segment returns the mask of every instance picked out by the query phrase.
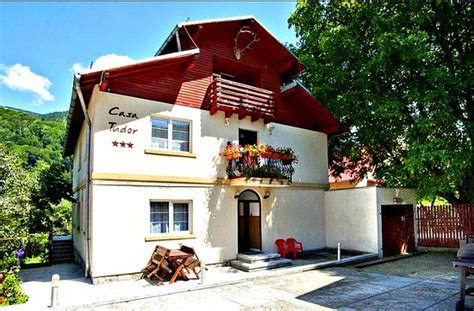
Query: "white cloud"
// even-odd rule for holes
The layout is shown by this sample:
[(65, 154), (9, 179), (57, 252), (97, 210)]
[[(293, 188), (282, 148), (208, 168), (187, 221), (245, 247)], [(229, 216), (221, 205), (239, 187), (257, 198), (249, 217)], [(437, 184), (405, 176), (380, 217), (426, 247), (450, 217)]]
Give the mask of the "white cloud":
[(6, 66), (0, 63), (0, 82), (10, 89), (25, 92), (31, 92), (37, 96), (36, 104), (41, 104), (45, 101), (54, 101), (54, 96), (50, 93), (49, 89), (53, 84), (46, 78), (31, 71), (30, 67), (18, 63), (12, 66)]
[(124, 56), (115, 54), (108, 54), (99, 57), (94, 61), (91, 68), (84, 67), (81, 63), (74, 63), (71, 69), (75, 73), (86, 73), (92, 71), (101, 70), (124, 65), (132, 63), (133, 59), (128, 56)]

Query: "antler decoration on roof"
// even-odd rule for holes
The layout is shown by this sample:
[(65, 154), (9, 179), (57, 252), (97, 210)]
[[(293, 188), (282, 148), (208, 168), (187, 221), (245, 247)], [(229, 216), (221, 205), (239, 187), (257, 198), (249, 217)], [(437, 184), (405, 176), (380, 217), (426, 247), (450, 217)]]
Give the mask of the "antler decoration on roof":
[[(259, 41), (261, 39), (259, 38), (258, 37), (258, 33), (251, 30), (249, 26), (242, 26), (234, 39), (235, 43), (234, 50), (234, 54), (237, 60), (238, 60), (242, 57), (245, 50), (250, 49), (252, 44)], [(243, 34), (244, 33), (250, 34), (253, 38), (253, 40), (245, 46), (246, 47), (240, 48), (238, 47), (238, 43), (239, 35)]]

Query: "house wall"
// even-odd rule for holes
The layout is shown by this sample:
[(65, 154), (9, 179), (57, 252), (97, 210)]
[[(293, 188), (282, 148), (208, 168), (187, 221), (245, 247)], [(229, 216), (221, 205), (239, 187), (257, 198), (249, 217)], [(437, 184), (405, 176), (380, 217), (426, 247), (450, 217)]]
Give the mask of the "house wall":
[[(266, 191), (270, 191), (271, 197), (262, 201), (262, 250), (271, 252), (276, 251), (274, 241), (279, 238), (294, 237), (303, 242), (307, 249), (320, 248), (326, 245), (325, 237), (324, 192), (321, 188), (327, 185), (327, 139), (325, 134), (279, 124), (266, 125), (261, 121), (251, 122), (249, 117), (239, 121), (237, 116), (232, 116), (228, 127), (224, 127), (224, 115), (220, 113), (210, 117), (209, 111), (102, 92), (95, 88), (91, 101), (92, 113), (92, 170), (93, 175), (91, 215), (91, 275), (95, 277), (140, 272), (156, 244), (176, 249), (179, 243), (194, 246), (202, 258), (210, 264), (235, 259), (238, 250), (237, 221), (237, 201), (234, 197), (236, 191), (252, 189), (258, 192), (261, 198)], [(295, 167), (292, 186), (283, 188), (239, 187), (215, 184), (216, 178), (225, 178), (226, 161), (218, 155), (228, 141), (238, 143), (238, 128), (258, 131), (258, 143), (292, 147), (300, 158)], [(168, 156), (150, 153), (151, 129), (150, 115), (154, 114), (191, 121), (191, 157)], [(170, 200), (175, 199), (192, 201), (192, 234), (185, 236), (149, 236), (150, 200)], [(192, 183), (155, 182), (146, 179), (151, 176), (167, 178), (176, 177), (205, 179), (210, 183)], [(108, 113), (112, 107), (119, 107), (118, 111), (135, 113), (138, 118), (126, 118)], [(114, 127), (136, 130), (134, 134), (114, 132), (109, 122), (115, 122)], [(116, 140), (134, 144), (132, 148), (114, 147), (111, 142)], [(114, 265), (110, 264), (111, 256), (126, 259), (114, 261)], [(271, 136), (268, 127), (273, 127)]]
[(331, 190), (326, 192), (325, 196), (326, 234), (327, 247), (337, 247), (337, 243), (340, 242), (343, 249), (349, 249), (367, 252), (377, 253), (382, 257), (382, 232), (381, 209), (381, 205), (394, 205), (393, 198), (397, 196), (404, 199), (401, 204), (410, 204), (415, 205), (416, 201), (416, 192), (412, 189), (391, 188), (373, 187), (365, 187), (340, 190)]
[[(123, 174), (208, 178), (224, 178), (227, 161), (217, 154), (225, 147), (227, 141), (238, 142), (238, 128), (257, 131), (259, 143), (270, 144), (275, 147), (282, 146), (293, 148), (299, 157), (299, 162), (295, 167), (294, 182), (327, 184), (328, 180), (326, 175), (327, 161), (327, 138), (326, 134), (274, 123), (267, 125), (273, 127), (272, 136), (263, 121), (251, 122), (249, 117), (241, 120), (235, 115), (230, 118), (230, 123), (228, 127), (224, 127), (224, 114), (220, 112), (212, 116), (204, 110), (102, 92), (95, 88), (93, 97), (96, 107), (93, 122), (93, 167), (95, 173)], [(191, 121), (192, 125), (191, 152), (196, 158), (157, 155), (145, 152), (150, 148), (151, 138), (151, 115), (169, 117)], [(138, 119), (121, 117), (108, 113), (112, 107), (119, 107), (112, 112), (119, 111), (135, 113)], [(134, 147), (130, 148), (113, 147), (112, 141), (132, 143)], [(110, 122), (114, 122), (116, 128), (131, 130), (133, 134), (115, 132), (110, 129)]]
[[(91, 273), (93, 278), (138, 272), (144, 267), (155, 245), (159, 244), (169, 248), (178, 248), (180, 243), (194, 247), (202, 260), (208, 263), (216, 263), (234, 259), (238, 251), (237, 219), (237, 199), (233, 197), (237, 191), (242, 191), (249, 188), (238, 188), (227, 186), (205, 185), (196, 186), (184, 185), (170, 185), (130, 183), (103, 182), (93, 186), (93, 221), (92, 266)], [(261, 198), (267, 190), (271, 193), (270, 198), (262, 200), (262, 250), (269, 252), (275, 252), (274, 239), (292, 236), (303, 242), (307, 249), (325, 247), (324, 228), (324, 193), (320, 190), (309, 190), (254, 188)], [(149, 212), (150, 200), (189, 200), (192, 205), (191, 227), (193, 232), (178, 239), (167, 240), (149, 235)], [(145, 241), (153, 238), (153, 241)]]
[(325, 193), (326, 240), (328, 247), (337, 247), (337, 243), (341, 243), (341, 248), (367, 252), (378, 253), (379, 238), (377, 204), (377, 187), (370, 187), (368, 188), (356, 188), (340, 190), (330, 190)]
[(293, 237), (304, 244), (304, 248), (308, 250), (324, 248), (326, 244), (325, 227), (324, 190), (306, 190), (287, 188), (275, 188), (267, 190), (271, 193), (269, 198), (262, 201), (262, 250), (265, 252), (278, 252), (274, 243), (276, 239)]
[(72, 217), (73, 226), (72, 233), (76, 254), (80, 257), (80, 261), (84, 261), (85, 255), (86, 240), (85, 235), (85, 228), (87, 221), (85, 218), (85, 210), (87, 202), (86, 188), (87, 171), (86, 146), (85, 138), (86, 129), (85, 125), (83, 125), (77, 142), (73, 160), (73, 175), (72, 182), (73, 194), (76, 201), (73, 206)]

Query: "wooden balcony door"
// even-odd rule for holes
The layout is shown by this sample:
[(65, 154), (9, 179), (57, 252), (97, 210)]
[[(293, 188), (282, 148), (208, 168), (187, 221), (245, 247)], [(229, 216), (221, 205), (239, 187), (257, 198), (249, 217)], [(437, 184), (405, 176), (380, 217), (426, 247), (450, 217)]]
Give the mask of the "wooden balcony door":
[(242, 192), (241, 197), (238, 201), (238, 252), (261, 251), (261, 204), (258, 196), (252, 191), (247, 190), (247, 191)]
[(241, 146), (257, 144), (257, 132), (253, 131), (246, 130), (242, 129), (239, 129), (239, 143)]

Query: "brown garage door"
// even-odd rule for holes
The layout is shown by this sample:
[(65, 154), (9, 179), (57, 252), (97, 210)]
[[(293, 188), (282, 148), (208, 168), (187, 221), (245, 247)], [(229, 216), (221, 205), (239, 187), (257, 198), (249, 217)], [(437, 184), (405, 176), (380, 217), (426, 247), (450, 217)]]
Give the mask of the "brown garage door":
[(403, 253), (412, 252), (415, 250), (414, 235), (413, 205), (382, 205), (382, 239), (383, 255), (384, 257), (398, 255)]

